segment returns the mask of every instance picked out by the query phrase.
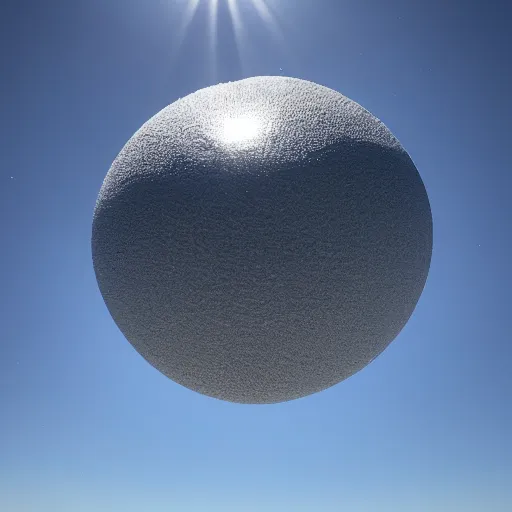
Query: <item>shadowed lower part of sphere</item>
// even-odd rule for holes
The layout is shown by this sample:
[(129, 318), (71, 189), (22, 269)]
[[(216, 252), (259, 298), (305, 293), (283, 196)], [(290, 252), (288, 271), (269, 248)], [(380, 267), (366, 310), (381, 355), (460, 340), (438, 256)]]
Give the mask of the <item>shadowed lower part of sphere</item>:
[(427, 194), (413, 162), (387, 128), (363, 108), (339, 93), (313, 83), (285, 77), (259, 77), (203, 89), (172, 104), (148, 121), (127, 143), (108, 172), (99, 195), (93, 221), (92, 252), (98, 284), (109, 311), (126, 338), (145, 359), (175, 382), (209, 396), (238, 403), (273, 403), (299, 398), (325, 389), (356, 373), (382, 352), (406, 324), (420, 296), (428, 274), (432, 248), (432, 220)]

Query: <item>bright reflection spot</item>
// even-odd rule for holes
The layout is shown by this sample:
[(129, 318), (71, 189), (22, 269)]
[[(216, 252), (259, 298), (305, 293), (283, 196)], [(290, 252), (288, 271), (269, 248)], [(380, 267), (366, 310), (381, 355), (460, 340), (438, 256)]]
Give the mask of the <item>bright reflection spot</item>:
[(261, 123), (255, 118), (242, 117), (240, 118), (231, 118), (225, 119), (223, 125), (222, 138), (225, 143), (237, 143), (250, 141), (258, 136), (261, 131)]

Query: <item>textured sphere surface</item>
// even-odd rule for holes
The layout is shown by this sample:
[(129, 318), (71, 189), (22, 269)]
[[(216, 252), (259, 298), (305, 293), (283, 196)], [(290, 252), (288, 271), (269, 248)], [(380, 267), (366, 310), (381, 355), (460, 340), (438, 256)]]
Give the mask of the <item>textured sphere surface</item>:
[(427, 278), (432, 250), (432, 217), (425, 187), (410, 157), (385, 125), (356, 103), (337, 92), (314, 83), (286, 77), (258, 77), (206, 88), (170, 104), (142, 126), (122, 149), (105, 178), (94, 213), (92, 240), (93, 261), (100, 290), (115, 322), (134, 348), (152, 365), (179, 384), (208, 396), (239, 403), (273, 403), (299, 398), (325, 389), (356, 373), (381, 353), (403, 328), (415, 308)]

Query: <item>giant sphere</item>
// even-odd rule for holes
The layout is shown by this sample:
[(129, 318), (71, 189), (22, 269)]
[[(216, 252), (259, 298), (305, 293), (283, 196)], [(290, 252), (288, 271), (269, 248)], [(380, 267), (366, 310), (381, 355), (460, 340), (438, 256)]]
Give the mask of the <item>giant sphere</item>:
[(92, 240), (93, 262), (100, 290), (115, 322), (131, 344), (150, 364), (179, 384), (206, 395), (237, 403), (274, 403), (298, 398), (326, 389), (354, 374), (378, 356), (399, 333), (413, 312), (427, 279), (432, 249), (432, 216), (425, 187), (410, 157), (384, 124), (355, 102), (331, 89), (306, 81), (284, 77), (257, 77), (202, 89), (169, 105), (144, 124), (131, 138), (114, 161), (101, 188), (94, 214)]

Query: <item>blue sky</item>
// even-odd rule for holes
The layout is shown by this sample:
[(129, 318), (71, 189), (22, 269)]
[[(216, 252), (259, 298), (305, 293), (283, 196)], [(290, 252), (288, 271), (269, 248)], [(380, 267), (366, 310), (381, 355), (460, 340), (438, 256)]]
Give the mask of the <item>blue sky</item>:
[[(0, 509), (11, 512), (200, 511), (502, 512), (512, 510), (512, 371), (512, 328), (510, 320), (512, 187), (510, 133), (512, 76), (507, 49), (512, 46), (507, 2), (371, 0), (266, 0), (270, 15), (261, 10), (262, 0), (237, 0), (239, 29), (234, 31), (227, 0), (218, 0), (218, 17), (212, 22), (209, 0), (200, 0), (193, 20), (184, 28), (192, 4), (187, 0), (58, 0), (14, 2), (3, 2), (0, 55), (2, 74), (0, 178), (1, 265), (0, 416)], [(400, 335), (381, 356), (357, 375), (325, 392), (296, 401), (272, 406), (243, 406), (210, 399), (178, 386), (148, 365), (125, 340), (109, 316), (96, 284), (89, 250), (92, 213), (101, 182), (118, 151), (143, 122), (171, 102), (201, 87), (248, 76), (280, 74), (294, 76), (332, 87), (360, 103), (385, 122), (410, 153), (421, 174), (430, 198), (434, 221), (434, 251), (429, 279), (414, 315)]]

